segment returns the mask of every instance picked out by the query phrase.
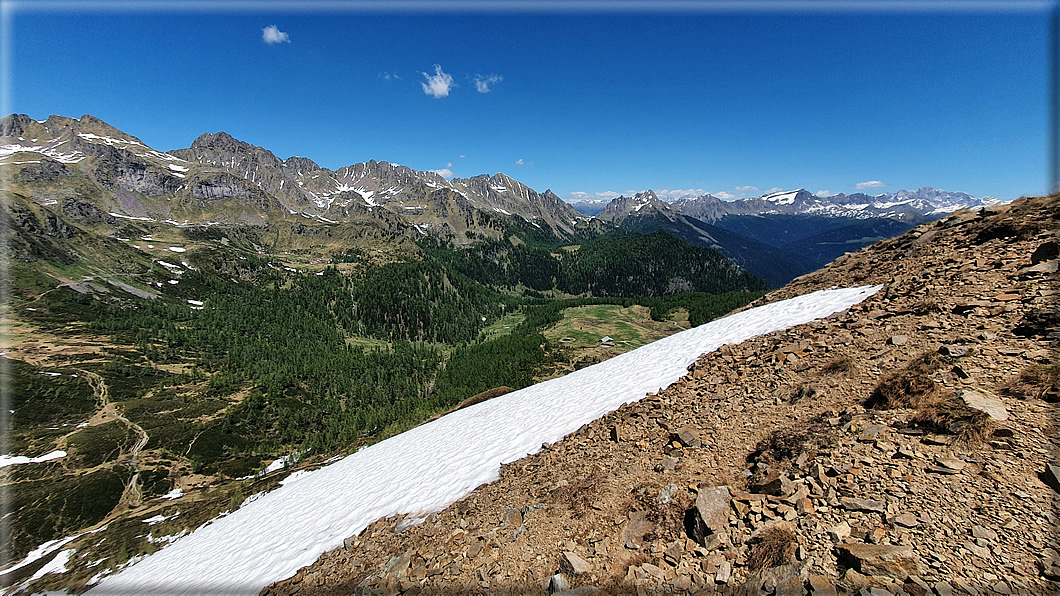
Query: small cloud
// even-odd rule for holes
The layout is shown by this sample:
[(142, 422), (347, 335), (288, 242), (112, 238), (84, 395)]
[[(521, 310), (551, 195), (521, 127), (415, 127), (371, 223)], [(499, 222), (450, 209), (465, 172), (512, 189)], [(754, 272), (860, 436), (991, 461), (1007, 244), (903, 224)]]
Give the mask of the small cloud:
[(835, 196), (840, 193), (833, 192), (829, 190), (820, 190), (813, 194), (818, 197), (825, 198)]
[(748, 185), (746, 186), (738, 186), (734, 188), (734, 190), (739, 191), (745, 192), (750, 191), (758, 191), (759, 189), (755, 186)]
[(390, 80), (394, 79), (399, 80), (403, 79), (397, 73), (385, 72), (381, 72), (378, 76), (384, 80)]
[(521, 166), (525, 165), (525, 161), (524, 160), (520, 158), (515, 163), (515, 165), (517, 165)]
[(875, 188), (884, 187), (888, 185), (881, 181), (875, 180), (870, 181), (862, 182), (856, 184), (854, 188), (861, 189)]
[(461, 154), (460, 153), (459, 158), (466, 158), (466, 155), (465, 154)]
[(502, 81), (503, 77), (499, 75), (494, 75), (484, 76), (477, 73), (473, 79), (477, 93), (483, 93), (481, 94), (489, 93), (492, 89), (491, 87)]
[(453, 178), (455, 175), (451, 169), (452, 163), (450, 163), (444, 168), (428, 170), (430, 172), (436, 173), (444, 178), (449, 179)]
[(717, 198), (725, 200), (730, 200), (740, 198), (736, 195), (725, 191), (721, 191), (714, 193), (710, 193)]
[(270, 45), (281, 43), (291, 43), (287, 33), (280, 31), (276, 25), (270, 25), (263, 29), (263, 34), (262, 38), (264, 42)]
[(782, 191), (784, 189), (780, 187), (774, 187), (765, 191), (765, 194), (768, 194)]
[(426, 73), (421, 73), (426, 78), (426, 82), (421, 83), (424, 93), (437, 99), (447, 97), (451, 88), (456, 86), (451, 75), (442, 71), (442, 67), (438, 64), (434, 65), (435, 73), (433, 76)]
[(701, 196), (709, 193), (704, 189), (664, 189), (656, 190), (655, 193), (661, 200), (669, 202), (676, 201), (685, 198), (693, 198)]
[(573, 201), (580, 201), (589, 199), (592, 196), (588, 193), (580, 191), (569, 192), (568, 200)]

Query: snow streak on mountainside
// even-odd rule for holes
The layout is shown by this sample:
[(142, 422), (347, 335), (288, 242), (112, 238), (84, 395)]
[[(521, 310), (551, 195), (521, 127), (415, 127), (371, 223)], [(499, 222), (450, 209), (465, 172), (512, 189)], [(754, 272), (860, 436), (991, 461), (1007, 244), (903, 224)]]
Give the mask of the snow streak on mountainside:
[(538, 451), (543, 442), (554, 442), (600, 416), (678, 380), (701, 354), (759, 335), (811, 321), (846, 309), (877, 292), (880, 286), (826, 290), (740, 312), (669, 337), (580, 371), (472, 406), (366, 448), (320, 470), (290, 475), (281, 488), (245, 503), (239, 510), (216, 520), (101, 583), (92, 594), (177, 593), (256, 594), (270, 582), (286, 578), (380, 517), (407, 512), (420, 516), (439, 509), (499, 476), (500, 465)]

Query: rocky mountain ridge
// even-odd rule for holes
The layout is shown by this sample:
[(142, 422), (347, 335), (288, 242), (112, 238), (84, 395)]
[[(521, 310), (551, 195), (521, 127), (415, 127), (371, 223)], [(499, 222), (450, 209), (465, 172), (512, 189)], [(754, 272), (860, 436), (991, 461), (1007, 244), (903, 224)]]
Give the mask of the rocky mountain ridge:
[[(726, 216), (767, 215), (807, 215), (853, 219), (885, 218), (916, 224), (965, 208), (974, 208), (998, 204), (1002, 202), (992, 197), (977, 198), (963, 192), (947, 191), (925, 186), (915, 190), (900, 190), (896, 192), (871, 195), (864, 193), (824, 195), (816, 195), (804, 189), (774, 192), (758, 197), (727, 200), (708, 194), (677, 199), (667, 203), (675, 210), (708, 223), (714, 223)], [(572, 203), (582, 213), (596, 215), (605, 211), (614, 202), (623, 203), (627, 197), (621, 196), (613, 200), (583, 201)]]
[(300, 216), (329, 224), (362, 217), (393, 228), (395, 217), (406, 234), (435, 236), (466, 243), (469, 233), (491, 235), (492, 221), (506, 221), (541, 229), (562, 238), (587, 225), (584, 217), (550, 191), (537, 192), (503, 174), (448, 180), (434, 172), (419, 172), (403, 166), (375, 160), (331, 171), (304, 157), (278, 158), (271, 151), (236, 139), (223, 132), (201, 134), (188, 148), (162, 152), (88, 114), (77, 119), (54, 115), (40, 122), (23, 115), (12, 114), (0, 120), (0, 164), (13, 168), (15, 183), (29, 185), (36, 196), (52, 195), (87, 200), (113, 217), (186, 225), (239, 224), (261, 225)]
[(604, 416), (537, 454), (503, 467), (500, 478), (436, 514), (379, 520), (293, 577), (267, 588), (265, 594), (629, 593), (644, 594), (1050, 594), (1060, 590), (1060, 560), (1056, 510), (1060, 489), (1056, 425), (1060, 386), (1056, 348), (1060, 327), (1056, 309), (1060, 195), (952, 215), (848, 256), (761, 299), (766, 303), (837, 285), (885, 284), (885, 289), (850, 310), (816, 322), (724, 348), (702, 357), (678, 383)]
[(637, 233), (648, 233), (658, 230), (663, 230), (690, 243), (717, 250), (742, 268), (764, 279), (774, 287), (780, 287), (795, 277), (817, 269), (822, 263), (817, 263), (794, 253), (689, 216), (679, 211), (672, 205), (660, 200), (654, 192), (650, 190), (630, 197), (620, 197), (613, 200), (595, 218)]

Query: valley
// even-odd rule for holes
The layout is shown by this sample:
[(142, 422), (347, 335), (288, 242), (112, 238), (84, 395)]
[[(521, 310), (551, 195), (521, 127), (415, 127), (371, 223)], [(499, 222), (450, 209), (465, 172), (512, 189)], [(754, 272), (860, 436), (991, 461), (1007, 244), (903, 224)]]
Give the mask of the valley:
[[(615, 199), (608, 217), (586, 218), (549, 191), (538, 193), (503, 174), (455, 180), (375, 160), (332, 171), (299, 156), (285, 160), (222, 133), (201, 135), (189, 148), (163, 153), (91, 116), (36, 121), (14, 114), (0, 121), (3, 221), (8, 241), (0, 366), (11, 407), (0, 415), (5, 431), (0, 479), (9, 547), (0, 557), (0, 582), (12, 591), (60, 588), (77, 592), (302, 473), (404, 432), (455, 408), (577, 371), (735, 311), (819, 264), (798, 254), (828, 242), (850, 250), (896, 230), (885, 223), (850, 234), (833, 231), (790, 251), (698, 220), (672, 212), (652, 195)], [(763, 233), (794, 223), (771, 220)]]

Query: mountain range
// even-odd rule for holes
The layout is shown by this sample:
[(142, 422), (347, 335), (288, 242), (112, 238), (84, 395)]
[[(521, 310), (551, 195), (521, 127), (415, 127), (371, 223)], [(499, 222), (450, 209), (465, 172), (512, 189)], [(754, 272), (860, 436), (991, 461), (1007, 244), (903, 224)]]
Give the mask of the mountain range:
[(501, 237), (515, 229), (521, 237), (570, 242), (622, 228), (641, 234), (662, 230), (693, 244), (717, 250), (741, 267), (777, 287), (846, 253), (962, 207), (976, 207), (998, 202), (930, 188), (871, 196), (860, 194), (819, 197), (803, 190), (781, 192), (750, 199), (726, 202), (710, 194), (665, 204), (651, 191), (602, 203), (566, 203), (549, 189), (540, 193), (502, 173), (447, 180), (438, 173), (375, 160), (330, 170), (303, 156), (281, 159), (268, 150), (236, 139), (223, 132), (202, 134), (187, 148), (161, 152), (90, 114), (77, 119), (53, 115), (43, 122), (15, 113), (0, 120), (0, 165), (15, 166), (10, 182), (40, 206), (55, 205), (79, 223), (114, 229), (123, 220), (186, 226), (240, 225), (267, 229), (274, 245), (305, 251), (341, 241), (352, 246), (407, 243), (426, 236), (458, 246)]

